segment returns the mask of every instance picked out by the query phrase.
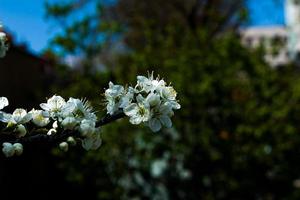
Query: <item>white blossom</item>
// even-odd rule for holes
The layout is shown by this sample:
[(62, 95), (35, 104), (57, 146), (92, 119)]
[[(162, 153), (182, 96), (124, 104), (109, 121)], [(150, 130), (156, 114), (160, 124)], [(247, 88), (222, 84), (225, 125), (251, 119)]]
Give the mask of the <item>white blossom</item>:
[(135, 87), (130, 87), (126, 90), (123, 86), (115, 85), (110, 82), (109, 87), (105, 92), (105, 96), (107, 101), (107, 113), (112, 114), (119, 109), (123, 109), (123, 112), (129, 117), (129, 121), (133, 124), (145, 123), (150, 127), (152, 131), (157, 132), (163, 127), (171, 128), (172, 124), (171, 118), (174, 114), (174, 111), (181, 108), (180, 104), (176, 101), (177, 93), (171, 85), (167, 86), (165, 81), (158, 78), (154, 79), (153, 72), (147, 76), (149, 77), (141, 76), (137, 76), (137, 83)]
[(62, 110), (62, 116), (66, 117), (67, 116), (72, 116), (78, 119), (85, 119), (96, 120), (96, 116), (93, 112), (93, 110), (88, 101), (84, 100), (76, 99), (71, 97), (63, 107)]
[(136, 99), (137, 99), (137, 103), (132, 103), (126, 107), (124, 109), (124, 113), (131, 118), (128, 120), (133, 124), (139, 124), (142, 122), (147, 122), (150, 118), (150, 106), (148, 102), (139, 94)]
[(116, 85), (111, 82), (109, 82), (109, 87), (105, 92), (105, 96), (109, 98), (115, 98), (122, 95), (124, 92), (124, 87), (120, 85)]
[(10, 124), (8, 125), (24, 124), (30, 121), (32, 117), (30, 113), (26, 113), (28, 112), (24, 109), (18, 108), (11, 114), (6, 114), (8, 113), (3, 114), (1, 121)]
[(149, 104), (151, 106), (156, 106), (160, 104), (161, 102), (160, 95), (151, 92), (147, 97), (146, 100)]
[(160, 91), (165, 85), (165, 81), (163, 80), (159, 80), (159, 78), (154, 79), (153, 77), (153, 73), (149, 74), (148, 78), (144, 76), (137, 76), (137, 84), (136, 88), (137, 88), (141, 91), (143, 91), (147, 93), (155, 91), (155, 90)]
[(161, 97), (166, 99), (168, 100), (175, 101), (176, 99), (177, 93), (173, 87), (169, 86), (167, 87), (162, 87), (160, 91), (160, 93)]
[(32, 118), (32, 122), (36, 125), (40, 127), (43, 127), (49, 124), (50, 120), (47, 116), (49, 115), (45, 112), (46, 111), (32, 109), (29, 113), (31, 114)]
[[(99, 148), (101, 144), (100, 127), (96, 127), (97, 118), (93, 110), (88, 101), (70, 97), (67, 102), (61, 96), (55, 95), (48, 99), (46, 103), (40, 103), (41, 110), (37, 110), (33, 109), (29, 112), (21, 108), (16, 109), (12, 114), (1, 111), (4, 108), (9, 105), (7, 97), (0, 97), (0, 122), (7, 123), (6, 131), (13, 132), (12, 135), (18, 138), (26, 136), (27, 132), (47, 133), (47, 135), (60, 134), (60, 131), (69, 130), (79, 131), (81, 135), (77, 139), (70, 135), (66, 141), (59, 144), (59, 147), (64, 151), (68, 150), (69, 145), (76, 145), (76, 140), (81, 140), (83, 149), (84, 147), (86, 150)], [(177, 100), (177, 94), (175, 90), (171, 85), (167, 86), (165, 81), (159, 78), (154, 79), (153, 72), (147, 76), (137, 76), (137, 84), (133, 87), (126, 87), (109, 82), (109, 87), (105, 92), (107, 114), (114, 115), (117, 111), (122, 110), (129, 118), (130, 123), (135, 124), (145, 123), (155, 132), (164, 127), (170, 128), (172, 125), (171, 118), (174, 114), (174, 110), (180, 109), (181, 107)], [(23, 147), (21, 143), (12, 144), (4, 141), (2, 151), (6, 157), (10, 157), (14, 155), (21, 155), (23, 152)], [(5, 56), (8, 47), (6, 34), (0, 31), (0, 58)], [(157, 163), (153, 165), (155, 170), (160, 163)], [(48, 123), (52, 123), (52, 128), (47, 127)], [(31, 125), (24, 125), (30, 121), (32, 121)], [(0, 29), (3, 27), (0, 23)], [(38, 128), (31, 126), (36, 125)]]
[[(101, 128), (96, 126), (97, 122), (97, 118), (93, 110), (88, 101), (70, 97), (67, 103), (61, 96), (55, 95), (48, 99), (46, 103), (40, 103), (41, 110), (37, 110), (33, 109), (29, 112), (21, 108), (16, 109), (12, 114), (0, 111), (0, 121), (8, 124), (5, 129), (12, 132), (13, 136), (18, 138), (26, 136), (27, 132), (45, 133), (48, 135), (59, 134), (65, 130), (73, 130), (74, 133), (79, 132), (80, 136), (75, 135), (67, 137), (67, 140), (60, 143), (58, 147), (64, 151), (68, 151), (69, 145), (76, 145), (76, 141), (80, 141), (83, 148), (87, 150), (99, 148), (102, 141), (100, 135)], [(152, 131), (157, 132), (163, 127), (170, 128), (172, 124), (171, 118), (174, 114), (174, 110), (180, 109), (181, 107), (177, 100), (177, 94), (174, 88), (166, 85), (165, 81), (158, 78), (154, 79), (152, 72), (148, 77), (142, 76), (137, 76), (137, 84), (133, 87), (124, 87), (120, 85), (116, 85), (110, 82), (109, 87), (105, 92), (107, 114), (114, 115), (116, 111), (122, 110), (132, 124), (139, 124), (143, 123), (149, 126)], [(5, 141), (2, 150), (5, 156), (10, 157), (14, 155), (21, 155), (23, 151), (23, 147), (21, 143), (12, 144)], [(152, 166), (153, 171), (152, 175), (157, 176), (162, 173), (161, 169), (163, 168), (164, 163), (157, 161)], [(0, 97), (0, 110), (9, 105), (9, 103), (6, 97)], [(24, 125), (30, 121), (32, 121), (31, 125)], [(52, 122), (52, 127), (46, 126)], [(32, 127), (33, 124), (37, 127)]]
[(105, 97), (107, 102), (107, 106), (106, 106), (108, 115), (109, 114), (112, 115), (118, 110), (120, 106), (120, 102), (121, 98), (124, 94), (125, 91), (123, 86), (119, 85), (115, 85), (111, 82), (109, 82), (109, 87), (105, 92)]
[(48, 111), (51, 115), (51, 117), (57, 117), (59, 113), (60, 113), (62, 108), (66, 103), (64, 99), (60, 96), (55, 95), (46, 101), (48, 102), (46, 103), (41, 103), (40, 106), (43, 110)]
[(137, 90), (132, 87), (128, 87), (127, 89), (124, 89), (124, 87), (119, 85), (115, 85), (111, 82), (110, 81), (109, 90), (108, 88), (105, 92), (105, 97), (107, 102), (107, 106), (106, 106), (108, 115), (109, 114), (112, 115), (121, 108), (124, 108), (128, 106), (132, 101), (134, 97), (134, 95), (136, 91)]
[(134, 97), (134, 95), (136, 92), (136, 90), (134, 88), (130, 87), (127, 89), (127, 93), (126, 91), (125, 95), (122, 96), (119, 103), (119, 108), (124, 108), (128, 106), (132, 101)]
[(144, 76), (137, 76), (137, 87), (140, 91), (144, 91), (148, 93), (149, 92), (152, 90), (153, 90), (152, 82), (151, 78), (148, 78)]
[(155, 132), (159, 131), (163, 126), (170, 128), (172, 127), (172, 122), (170, 118), (173, 114), (172, 108), (170, 104), (166, 103), (163, 104), (156, 107), (151, 110), (151, 118), (148, 123), (148, 125), (154, 133)]
[(0, 121), (1, 121), (5, 120), (3, 118), (3, 116), (6, 114), (1, 111), (4, 107), (5, 107), (9, 105), (8, 99), (5, 97), (0, 97)]

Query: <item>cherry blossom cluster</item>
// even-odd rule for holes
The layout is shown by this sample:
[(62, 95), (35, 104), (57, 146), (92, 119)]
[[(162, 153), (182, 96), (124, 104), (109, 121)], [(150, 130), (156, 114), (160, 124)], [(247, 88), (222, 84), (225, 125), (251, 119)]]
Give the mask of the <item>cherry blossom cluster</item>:
[[(1, 111), (0, 112), (0, 121), (5, 125), (2, 134), (10, 134), (19, 139), (26, 136), (34, 134), (32, 129), (36, 132), (41, 132), (47, 135), (61, 134), (62, 132), (68, 130), (81, 133), (77, 138), (71, 136), (59, 144), (59, 146), (62, 150), (67, 151), (69, 145), (75, 145), (76, 141), (80, 140), (83, 148), (87, 150), (100, 148), (99, 147), (101, 143), (100, 132), (100, 127), (96, 127), (97, 118), (93, 111), (93, 110), (88, 101), (79, 99), (71, 98), (67, 101), (60, 96), (55, 95), (48, 99), (46, 103), (40, 103), (41, 110), (32, 109), (29, 113), (25, 109), (19, 108), (12, 113), (8, 113)], [(16, 143), (4, 142), (2, 150), (5, 156), (9, 157), (15, 155), (21, 155), (23, 151), (23, 147), (21, 143)], [(8, 99), (5, 97), (0, 97), (0, 109), (1, 110), (5, 107), (9, 105)], [(27, 127), (35, 127), (30, 129)]]
[(7, 49), (8, 51), (7, 38), (5, 33), (1, 31), (2, 27), (1, 23), (0, 25), (0, 58), (4, 57), (6, 54)]
[(153, 72), (148, 77), (142, 76), (137, 76), (137, 84), (133, 87), (125, 87), (120, 85), (116, 85), (111, 82), (109, 84), (109, 88), (105, 92), (105, 96), (107, 104), (106, 106), (108, 114), (113, 114), (121, 109), (129, 118), (130, 123), (135, 124), (139, 124), (143, 123), (150, 127), (153, 132), (157, 132), (163, 127), (171, 128), (172, 122), (170, 118), (174, 115), (174, 110), (180, 109), (180, 105), (176, 99), (177, 93), (171, 85), (167, 85), (165, 81), (159, 78), (153, 79)]
[[(2, 144), (2, 151), (6, 157), (17, 156), (23, 154), (23, 141), (29, 141), (36, 136), (46, 136), (51, 139), (55, 138), (59, 138), (59, 148), (64, 151), (68, 151), (69, 145), (76, 145), (79, 141), (83, 148), (87, 150), (99, 148), (101, 144), (100, 131), (100, 126), (111, 122), (124, 116), (128, 116), (130, 123), (137, 125), (143, 123), (150, 127), (152, 131), (157, 132), (163, 127), (171, 128), (172, 124), (171, 118), (174, 114), (174, 110), (180, 109), (180, 105), (176, 99), (177, 93), (171, 85), (167, 85), (165, 81), (159, 78), (153, 79), (153, 73), (146, 76), (137, 76), (137, 84), (133, 87), (124, 87), (120, 85), (115, 85), (110, 81), (109, 87), (104, 93), (107, 111), (107, 116), (98, 121), (93, 109), (87, 100), (74, 98), (70, 97), (67, 101), (61, 96), (55, 95), (48, 99), (47, 102), (40, 104), (40, 109), (33, 109), (29, 112), (22, 108), (17, 108), (11, 113), (4, 112), (3, 109), (9, 105), (9, 100), (5, 97), (0, 97), (0, 141)], [(4, 57), (8, 48), (6, 36), (1, 30), (2, 27), (0, 23), (0, 58)], [(5, 138), (11, 138), (3, 140), (2, 135)], [(65, 137), (54, 137), (56, 136), (67, 136)]]
[[(33, 109), (28, 112), (22, 108), (17, 108), (11, 113), (4, 112), (3, 109), (9, 105), (9, 100), (5, 97), (0, 97), (0, 129), (1, 135), (7, 135), (17, 139), (14, 142), (6, 141), (2, 143), (2, 151), (6, 157), (10, 157), (16, 155), (21, 155), (23, 151), (22, 138), (34, 136), (38, 133), (50, 136), (58, 135), (68, 131), (79, 134), (72, 134), (62, 141), (60, 141), (59, 147), (64, 151), (68, 151), (69, 145), (76, 145), (77, 142), (80, 142), (83, 148), (87, 150), (100, 148), (101, 143), (100, 130), (100, 126), (97, 127), (97, 117), (88, 101), (82, 99), (70, 98), (66, 101), (62, 96), (54, 95), (45, 102), (40, 104), (40, 109)], [(152, 131), (157, 132), (163, 127), (171, 128), (172, 124), (171, 118), (174, 114), (174, 110), (180, 109), (180, 105), (176, 99), (177, 94), (173, 87), (165, 83), (165, 81), (158, 78), (154, 79), (152, 74), (147, 77), (143, 76), (137, 76), (137, 83), (135, 87), (124, 87), (120, 85), (114, 85), (111, 81), (108, 88), (105, 92), (106, 106), (108, 116), (117, 116), (120, 112), (129, 117), (129, 122), (136, 125), (143, 123), (150, 127)]]

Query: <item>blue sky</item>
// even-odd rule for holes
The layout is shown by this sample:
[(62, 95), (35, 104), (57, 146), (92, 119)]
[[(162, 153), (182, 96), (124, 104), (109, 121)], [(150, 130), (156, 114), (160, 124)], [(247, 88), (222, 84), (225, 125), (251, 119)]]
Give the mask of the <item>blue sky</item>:
[(54, 27), (51, 28), (49, 23), (45, 21), (44, 10), (44, 0), (0, 0), (0, 21), (3, 23), (4, 27), (10, 31), (18, 42), (22, 43), (26, 43), (30, 49), (36, 52), (40, 52), (46, 45), (48, 41), (50, 36), (55, 32)]
[(248, 7), (250, 14), (250, 24), (253, 25), (269, 25), (276, 24), (276, 25), (280, 24), (284, 24), (284, 0), (248, 0)]
[[(18, 43), (26, 43), (32, 51), (37, 53), (42, 51), (46, 46), (49, 40), (57, 31), (53, 25), (48, 21), (45, 20), (44, 0), (0, 0), (0, 20), (9, 31), (12, 32)], [(250, 12), (250, 25), (263, 25), (280, 24), (284, 24), (283, 1), (285, 0), (248, 0), (248, 5)]]

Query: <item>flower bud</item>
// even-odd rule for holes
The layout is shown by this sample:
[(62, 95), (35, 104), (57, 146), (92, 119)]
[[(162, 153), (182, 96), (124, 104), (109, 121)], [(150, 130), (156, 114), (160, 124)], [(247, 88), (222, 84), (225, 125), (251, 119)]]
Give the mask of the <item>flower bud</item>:
[(69, 129), (71, 130), (75, 127), (77, 122), (75, 118), (73, 117), (67, 117), (62, 121), (61, 125), (62, 123), (62, 125), (65, 129)]
[(17, 134), (17, 137), (24, 137), (26, 135), (27, 131), (24, 125), (20, 124), (18, 126), (17, 124), (16, 130), (15, 130)]
[(70, 145), (75, 146), (76, 144), (76, 139), (75, 141), (74, 137), (70, 136), (67, 138), (67, 141)]
[(23, 153), (23, 145), (20, 143), (17, 143), (13, 144), (13, 145), (15, 152), (16, 155), (19, 156)]
[(12, 144), (7, 142), (6, 142), (2, 144), (3, 148), (2, 147), (2, 151), (6, 157), (11, 157), (15, 154), (15, 150)]
[(59, 144), (59, 147), (62, 151), (67, 152), (68, 150), (68, 143), (67, 142), (63, 142)]

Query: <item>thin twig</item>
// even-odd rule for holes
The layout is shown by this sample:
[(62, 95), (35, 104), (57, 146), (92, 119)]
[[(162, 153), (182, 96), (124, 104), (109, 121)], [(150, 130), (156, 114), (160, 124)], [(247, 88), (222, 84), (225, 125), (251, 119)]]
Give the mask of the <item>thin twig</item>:
[(122, 118), (126, 116), (125, 115), (124, 112), (120, 110), (121, 111), (117, 111), (115, 114), (111, 115), (108, 114), (98, 121), (96, 124), (97, 127), (100, 127), (107, 124)]
[[(6, 135), (8, 134), (4, 135), (0, 134), (0, 144), (4, 142), (17, 143), (27, 144), (32, 143), (38, 142), (57, 143), (62, 141), (66, 139), (70, 136), (80, 137), (80, 133), (78, 131), (72, 130), (65, 130), (60, 133), (52, 134), (53, 135), (39, 134), (32, 134), (24, 137), (13, 139), (10, 137), (14, 134)], [(122, 111), (119, 111), (112, 115), (108, 114), (101, 119), (96, 123), (96, 127), (100, 127), (105, 125), (122, 118), (126, 116), (125, 115)]]

